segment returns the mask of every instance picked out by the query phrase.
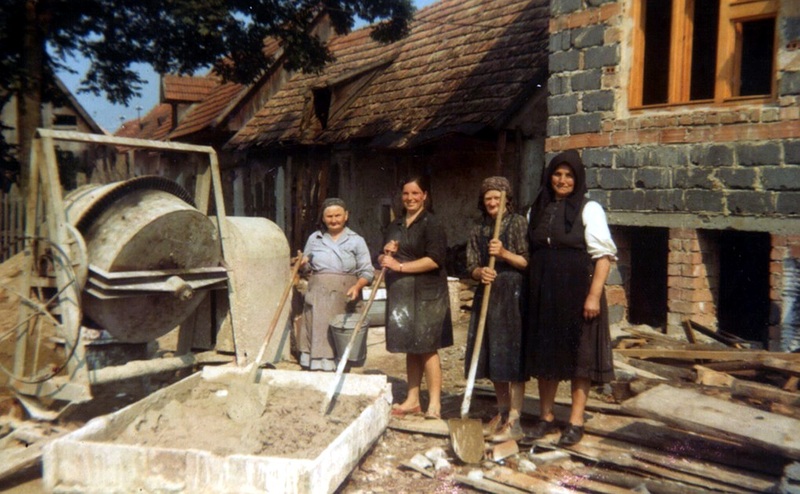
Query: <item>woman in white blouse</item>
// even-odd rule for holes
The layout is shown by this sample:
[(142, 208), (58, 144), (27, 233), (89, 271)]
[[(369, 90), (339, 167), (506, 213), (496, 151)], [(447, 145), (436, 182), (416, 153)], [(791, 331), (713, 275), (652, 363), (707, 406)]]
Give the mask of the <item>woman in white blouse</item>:
[(319, 229), (310, 235), (305, 245), (303, 262), (306, 269), (312, 271), (304, 303), (303, 320), (298, 337), (301, 367), (311, 370), (332, 371), (336, 369), (334, 347), (329, 328), (330, 319), (339, 314), (354, 311), (362, 289), (372, 281), (374, 272), (366, 242), (362, 237), (347, 227), (348, 213), (344, 201), (338, 198), (327, 198), (321, 206)]
[(552, 411), (559, 381), (571, 381), (572, 406), (569, 422), (563, 430), (558, 443), (563, 446), (575, 444), (582, 439), (584, 428), (584, 412), (591, 383), (605, 383), (613, 380), (613, 366), (607, 307), (604, 289), (612, 261), (616, 259), (616, 247), (611, 237), (603, 209), (598, 203), (588, 200), (584, 166), (577, 151), (567, 151), (554, 157), (545, 171), (542, 187), (532, 208), (528, 236), (530, 252), (529, 275), (529, 293), (527, 299), (527, 373), (538, 380), (541, 412), (539, 421), (527, 435), (535, 440), (558, 430)]

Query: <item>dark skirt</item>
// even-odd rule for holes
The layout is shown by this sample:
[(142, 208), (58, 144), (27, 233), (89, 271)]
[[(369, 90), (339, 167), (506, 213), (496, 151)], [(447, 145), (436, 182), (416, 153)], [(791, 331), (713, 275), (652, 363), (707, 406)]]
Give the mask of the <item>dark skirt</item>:
[(413, 354), (430, 353), (453, 344), (453, 332), (449, 306), (449, 299), (446, 281), (442, 280), (442, 284), (418, 286), (421, 277), (416, 275), (402, 275), (392, 280), (388, 290), (386, 324), (386, 350), (393, 353), (409, 353)]
[(590, 257), (585, 251), (576, 249), (554, 249), (542, 248), (531, 253), (527, 323), (529, 329), (527, 345), (527, 368), (529, 377), (551, 380), (569, 380), (573, 378), (587, 378), (596, 383), (610, 382), (614, 376), (606, 297), (604, 292), (601, 298), (600, 316), (586, 322), (583, 316), (583, 308), (593, 275), (594, 265)]
[[(523, 280), (523, 275), (517, 271), (511, 269), (499, 272), (491, 287), (486, 316), (482, 345), (477, 364), (476, 379), (487, 378), (495, 382), (523, 382), (527, 380), (525, 368), (523, 328), (520, 302)], [(465, 377), (469, 373), (483, 298), (486, 285), (479, 285), (473, 303), (467, 343), (465, 366)]]

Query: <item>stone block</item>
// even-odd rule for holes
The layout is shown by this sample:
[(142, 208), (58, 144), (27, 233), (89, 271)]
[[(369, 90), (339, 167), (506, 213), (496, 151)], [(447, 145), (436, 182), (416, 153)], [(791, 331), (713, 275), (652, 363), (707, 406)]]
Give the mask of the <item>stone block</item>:
[(569, 31), (564, 31), (552, 34), (551, 35), (549, 41), (549, 47), (550, 53), (552, 53), (569, 50), (571, 47), (571, 39)]
[(602, 148), (590, 148), (583, 151), (582, 156), (582, 160), (587, 167), (593, 167), (610, 168), (613, 163), (614, 153), (608, 149)]
[(712, 189), (714, 185), (712, 178), (715, 170), (711, 168), (682, 168), (673, 171), (673, 183), (675, 187), (683, 189)]
[(644, 199), (643, 206), (645, 210), (652, 211), (680, 211), (685, 210), (682, 191), (676, 190), (646, 190), (644, 193)]
[[(589, 48), (584, 51), (584, 64), (586, 69), (595, 68), (599, 68), (609, 66), (616, 66), (619, 62), (619, 52), (618, 45), (609, 45), (607, 46), (593, 47)], [(550, 70), (553, 71), (552, 65)]]
[(560, 136), (568, 134), (568, 121), (567, 117), (554, 117), (550, 116), (547, 121), (547, 132), (548, 136)]
[(644, 191), (623, 189), (621, 190), (616, 190), (609, 193), (609, 209), (615, 210), (632, 211), (637, 211), (641, 210), (644, 203)]
[(564, 95), (552, 96), (548, 98), (548, 111), (550, 116), (567, 115), (574, 115), (577, 111), (577, 103), (578, 99), (575, 94), (566, 94)]
[(626, 310), (626, 306), (617, 305), (608, 307), (609, 315), (609, 323), (613, 324), (625, 321)]
[(561, 95), (570, 91), (569, 83), (571, 79), (565, 76), (551, 76), (548, 81), (548, 91), (551, 96)]
[(570, 134), (595, 133), (600, 132), (601, 130), (602, 117), (600, 113), (591, 113), (589, 114), (584, 114), (574, 115), (569, 117), (569, 128)]
[(713, 145), (709, 146), (705, 146), (693, 147), (690, 152), (690, 161), (696, 165), (717, 167), (722, 166), (731, 166), (734, 162), (733, 148), (728, 145)]
[(781, 160), (781, 145), (777, 142), (766, 142), (757, 144), (743, 144), (736, 147), (737, 161), (739, 165), (746, 166), (760, 166), (779, 165)]
[(800, 140), (793, 140), (791, 141), (786, 141), (784, 144), (784, 162), (787, 164), (800, 164)]
[(629, 169), (600, 169), (598, 176), (598, 182), (602, 189), (631, 189), (633, 186), (633, 170)]
[(727, 194), (727, 206), (728, 210), (731, 214), (742, 215), (760, 215), (772, 213), (772, 208), (770, 202), (770, 193), (751, 191), (733, 191)]
[(694, 189), (685, 191), (684, 195), (685, 207), (688, 212), (706, 212), (721, 213), (723, 210), (723, 194), (719, 191)]
[(800, 190), (800, 167), (766, 167), (761, 170), (762, 183), (766, 189), (773, 190), (785, 191), (789, 190), (794, 191)]
[(605, 111), (611, 111), (614, 107), (614, 95), (613, 91), (607, 90), (600, 91), (595, 91), (584, 93), (582, 100), (582, 108), (584, 112)]
[(794, 71), (795, 72), (786, 71), (782, 71), (779, 86), (779, 94), (782, 96), (793, 94), (800, 94), (800, 72)]
[(582, 9), (582, 0), (552, 0), (550, 8), (553, 15), (560, 15), (576, 11)]
[(624, 168), (629, 168), (641, 166), (644, 162), (643, 158), (646, 154), (646, 152), (639, 149), (631, 148), (624, 148), (617, 151), (615, 158), (617, 167)]
[(549, 56), (549, 69), (551, 73), (577, 70), (579, 68), (580, 54), (577, 50), (572, 50), (568, 51), (565, 51), (553, 53)]
[(753, 189), (755, 186), (756, 174), (754, 169), (730, 168), (720, 168), (717, 173), (716, 176), (722, 184), (723, 187), (727, 189)]
[(591, 26), (574, 29), (571, 34), (572, 44), (577, 48), (584, 48), (602, 45), (604, 40), (605, 26), (603, 25), (593, 25)]
[(776, 202), (776, 213), (784, 215), (800, 215), (800, 192), (783, 192), (778, 194)]
[(595, 69), (591, 70), (581, 71), (571, 76), (571, 86), (572, 90), (576, 91), (599, 90), (601, 87), (601, 83), (602, 73), (600, 69)]
[(688, 164), (688, 146), (676, 146), (655, 146), (649, 154), (649, 164), (653, 166), (660, 166), (669, 167), (684, 166)]
[(637, 188), (654, 189), (665, 189), (671, 187), (671, 173), (669, 169), (657, 168), (640, 168), (635, 170), (635, 184)]

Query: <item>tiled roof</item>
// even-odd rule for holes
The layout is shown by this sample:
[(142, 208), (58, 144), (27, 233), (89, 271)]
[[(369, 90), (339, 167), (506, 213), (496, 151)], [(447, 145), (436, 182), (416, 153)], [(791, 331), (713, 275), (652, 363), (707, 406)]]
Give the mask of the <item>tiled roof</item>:
[[(368, 138), (373, 146), (400, 147), (412, 146), (451, 132), (473, 133), (483, 128), (501, 126), (527, 97), (544, 85), (547, 72), (549, 5), (548, 0), (443, 0), (418, 12), (409, 36), (396, 44), (382, 45), (370, 40), (368, 28), (331, 40), (330, 47), (337, 59), (319, 75), (296, 74), (230, 141), (230, 145), (242, 148), (279, 142), (309, 144), (342, 142), (357, 138)], [(375, 70), (374, 77), (336, 114), (331, 116), (325, 130), (316, 119), (308, 117), (314, 113), (310, 90), (336, 84), (364, 67), (377, 65), (382, 61), (387, 63)]]
[(245, 90), (246, 86), (234, 83), (225, 83), (215, 87), (204, 100), (191, 107), (183, 117), (174, 131), (170, 133), (169, 138), (174, 139), (197, 132), (206, 128), (214, 126), (216, 120), (222, 115), (232, 102), (236, 100), (238, 95)]
[(197, 77), (170, 75), (164, 75), (162, 83), (163, 87), (164, 101), (168, 102), (187, 103), (202, 101), (220, 82), (218, 77), (209, 76)]
[(170, 104), (162, 103), (155, 106), (150, 112), (140, 119), (136, 119), (130, 120), (122, 124), (117, 130), (114, 135), (120, 137), (125, 137), (156, 140), (164, 140), (170, 131), (172, 116), (172, 109)]

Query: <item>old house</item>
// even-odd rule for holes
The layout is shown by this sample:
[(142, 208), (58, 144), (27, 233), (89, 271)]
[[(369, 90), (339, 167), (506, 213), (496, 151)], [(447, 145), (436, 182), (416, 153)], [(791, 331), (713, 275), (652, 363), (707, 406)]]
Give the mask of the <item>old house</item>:
[(787, 0), (614, 0), (608, 1), (552, 0), (550, 27), (550, 69), (546, 150), (549, 155), (570, 148), (579, 148), (588, 167), (591, 195), (606, 207), (620, 251), (618, 284), (609, 291), (619, 317), (680, 332), (686, 320), (752, 341), (774, 350), (795, 351), (800, 348), (800, 108), (800, 3)]
[[(374, 252), (382, 246), (382, 231), (394, 214), (400, 178), (413, 172), (430, 176), (434, 210), (446, 219), (448, 243), (454, 247), (464, 244), (472, 221), (475, 217), (479, 182), (488, 175), (505, 174), (516, 184), (516, 203), (525, 204), (532, 200), (543, 164), (547, 66), (547, 31), (550, 2), (525, 0), (469, 1), (443, 0), (417, 12), (408, 38), (384, 46), (370, 39), (368, 28), (330, 39), (330, 48), (337, 59), (318, 75), (292, 74), (227, 144), (242, 155), (233, 173), (245, 197), (245, 213), (257, 212), (273, 219), (284, 227), (294, 249), (302, 247), (316, 220), (318, 204), (327, 196), (343, 196), (352, 209), (350, 226), (364, 236)], [(459, 274), (457, 255), (450, 274)]]

